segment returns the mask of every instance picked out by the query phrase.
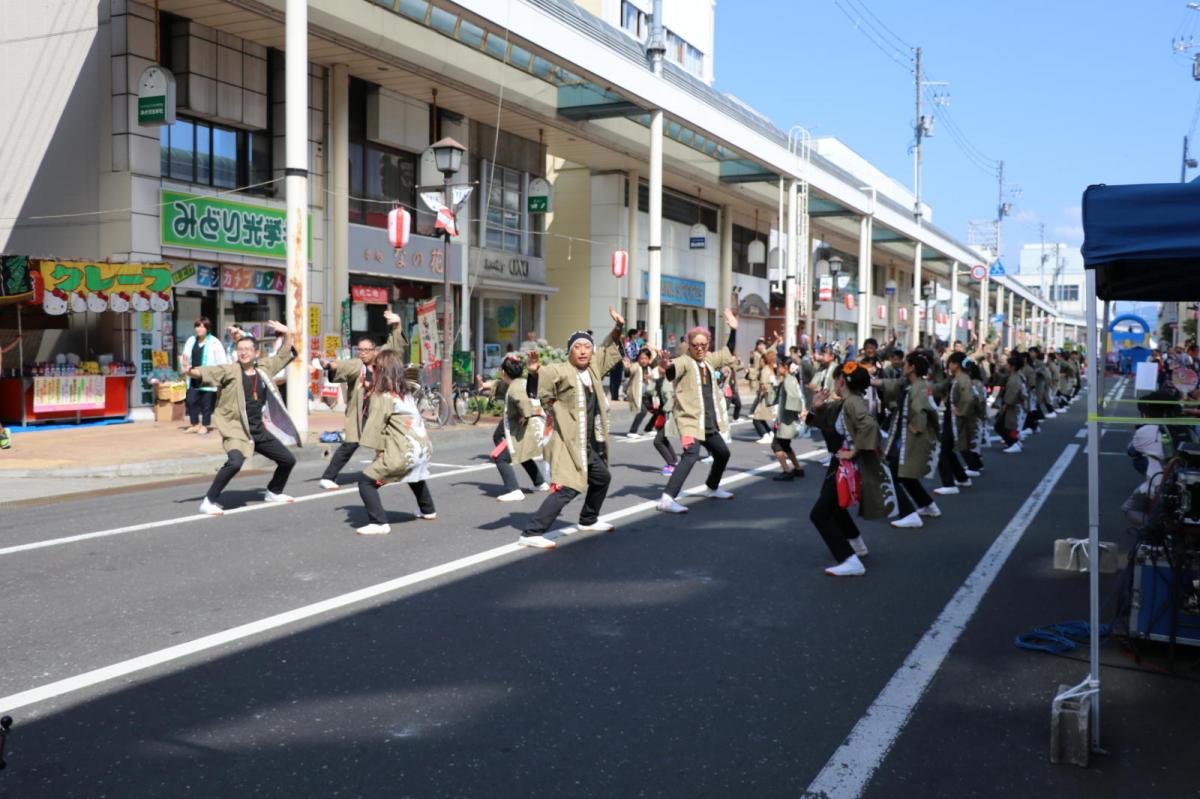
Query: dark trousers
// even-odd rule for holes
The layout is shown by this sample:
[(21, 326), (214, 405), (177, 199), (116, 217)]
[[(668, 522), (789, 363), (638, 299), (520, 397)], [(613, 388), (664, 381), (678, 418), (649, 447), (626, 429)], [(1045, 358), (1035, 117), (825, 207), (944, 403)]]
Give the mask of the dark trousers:
[[(493, 460), (500, 474), (506, 494), (519, 489), (519, 484), (514, 470), (509, 450), (506, 448), (501, 454)], [(522, 468), (526, 471), (535, 487), (543, 483), (543, 476), (536, 462), (532, 460), (526, 460), (521, 463)], [(497, 446), (505, 439), (504, 433), (503, 420), (501, 420), (495, 429), (493, 435), (493, 444)]]
[(189, 419), (192, 425), (202, 424), (206, 427), (211, 426), (211, 419), (216, 399), (216, 392), (208, 391), (189, 387), (186, 392), (185, 405)]
[(338, 475), (359, 447), (358, 442), (344, 442), (336, 449), (331, 457), (326, 469), (322, 475), (322, 479), (335, 480)]
[(994, 428), (997, 434), (1004, 440), (1006, 444), (1011, 445), (1019, 440), (1019, 434), (1017, 430), (1013, 429), (1007, 429), (1004, 425), (1004, 420), (1005, 412), (1002, 404), (997, 414)]
[(983, 463), (980, 454), (971, 450), (969, 450), (963, 453), (963, 458), (966, 463), (968, 468), (974, 471), (981, 471), (983, 468)]
[(941, 447), (938, 460), (938, 470), (941, 483), (943, 487), (953, 487), (956, 482), (963, 482), (968, 478), (955, 450), (955, 444), (953, 432), (949, 420), (943, 426), (943, 432), (941, 436)]
[[(361, 473), (358, 480), (359, 492), (370, 522), (377, 524), (387, 524), (387, 516), (380, 497), (379, 487), (375, 480)], [(422, 514), (435, 514), (435, 507), (426, 482), (422, 481), (417, 481), (408, 484), (412, 490)]]
[(1038, 424), (1042, 414), (1040, 409), (1028, 410), (1025, 418), (1024, 429), (1028, 429), (1034, 431), (1038, 430)]
[(655, 448), (663, 459), (666, 465), (674, 466), (678, 461), (678, 457), (675, 452), (672, 444), (666, 435), (666, 425), (665, 424), (657, 429), (653, 443)]
[[(271, 435), (263, 440), (254, 442), (254, 452), (264, 456), (276, 463), (276, 469), (268, 485), (268, 490), (276, 494), (282, 493), (286, 485), (289, 475), (296, 463), (295, 457), (285, 445)], [(240, 451), (232, 450), (227, 453), (227, 461), (218, 472), (206, 495), (209, 501), (215, 502), (230, 481), (244, 465), (245, 458)]]
[(718, 488), (725, 469), (730, 457), (729, 449), (718, 431), (707, 432), (705, 440), (693, 440), (689, 446), (685, 446), (665, 491), (671, 497), (678, 496), (693, 467), (700, 458), (699, 448), (702, 444), (712, 455), (714, 460), (705, 485), (710, 489)]
[[(594, 444), (589, 444), (588, 453), (588, 486), (579, 520), (580, 525), (588, 525), (596, 522), (611, 481), (611, 476), (603, 457)], [(530, 520), (523, 533), (524, 536), (537, 536), (547, 531), (568, 504), (579, 494), (578, 490), (560, 486), (549, 494)]]
[(732, 407), (732, 420), (737, 421), (740, 417), (742, 408), (742, 404), (736, 383), (736, 378), (731, 378), (731, 393), (729, 400)]
[(755, 419), (752, 423), (756, 434), (760, 437), (769, 433), (770, 429), (767, 422)]
[(919, 508), (923, 508), (933, 503), (933, 499), (928, 493), (919, 479), (899, 477), (899, 463), (898, 448), (894, 448), (889, 452), (888, 461), (894, 478), (899, 509), (899, 517), (903, 518), (913, 513)]
[(853, 554), (853, 550), (848, 541), (861, 536), (849, 512), (840, 506), (837, 499), (836, 472), (838, 461), (835, 457), (826, 471), (817, 500), (810, 512), (810, 519), (837, 562), (841, 563)]
[(624, 376), (624, 366), (623, 362), (617, 362), (609, 374), (609, 383), (610, 395), (613, 402), (619, 401), (621, 384)]
[[(648, 393), (643, 395), (641, 406), (635, 416), (629, 430), (630, 435), (636, 433), (640, 425), (647, 415), (652, 413), (652, 400)], [(651, 428), (648, 424), (646, 432)]]

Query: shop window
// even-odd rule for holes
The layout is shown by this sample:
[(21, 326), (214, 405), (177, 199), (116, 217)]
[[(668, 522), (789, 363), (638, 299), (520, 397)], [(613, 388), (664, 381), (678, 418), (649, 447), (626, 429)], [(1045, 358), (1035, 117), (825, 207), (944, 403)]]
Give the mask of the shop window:
[(767, 238), (765, 234), (760, 234), (751, 229), (735, 224), (733, 228), (733, 239), (732, 243), (733, 257), (733, 272), (761, 278), (767, 278), (767, 267), (766, 262), (752, 265), (748, 262), (748, 252), (750, 243), (757, 239), (766, 244)]
[[(711, 232), (716, 233), (718, 229), (718, 213), (715, 207), (700, 203), (688, 197), (664, 189), (662, 203), (662, 213), (664, 219), (691, 226), (699, 222), (704, 224)], [(649, 184), (639, 183), (639, 194), (638, 199), (639, 211), (649, 213)]]
[[(160, 126), (161, 173), (163, 178), (226, 189), (271, 181), (272, 174), (270, 133), (239, 130), (204, 121), (180, 117), (171, 126)], [(245, 190), (256, 193), (273, 193), (270, 185)]]
[(486, 243), (488, 247), (521, 253), (523, 192), (523, 176), (521, 172), (503, 167), (497, 166), (492, 171), (488, 192), (486, 216)]
[(411, 209), (416, 206), (417, 156), (360, 139), (350, 143), (350, 193), (352, 198), (349, 203), (350, 221), (377, 227), (386, 227), (388, 213), (397, 202)]

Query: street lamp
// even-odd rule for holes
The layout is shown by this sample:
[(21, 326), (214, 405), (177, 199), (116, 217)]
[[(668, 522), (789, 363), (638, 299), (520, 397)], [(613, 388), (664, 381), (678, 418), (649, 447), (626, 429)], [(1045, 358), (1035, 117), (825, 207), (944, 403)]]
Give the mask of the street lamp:
[[(454, 337), (452, 327), (450, 310), (452, 306), (451, 274), (448, 247), (452, 229), (456, 229), (456, 223), (451, 222), (443, 231), (443, 353), (440, 376), (440, 390), (447, 407), (451, 407), (453, 391), (452, 359)], [(448, 213), (452, 214), (451, 179), (460, 169), (464, 152), (466, 148), (452, 138), (447, 137), (440, 140), (432, 145), (436, 167), (444, 176), (444, 192), (443, 203)], [(453, 413), (449, 413), (448, 423), (453, 424)]]
[(835, 254), (830, 257), (828, 262), (829, 266), (829, 270), (833, 283), (833, 332), (831, 338), (836, 341), (838, 333), (837, 327), (838, 307), (837, 299), (839, 294), (838, 277), (844, 263), (843, 258), (839, 255)]

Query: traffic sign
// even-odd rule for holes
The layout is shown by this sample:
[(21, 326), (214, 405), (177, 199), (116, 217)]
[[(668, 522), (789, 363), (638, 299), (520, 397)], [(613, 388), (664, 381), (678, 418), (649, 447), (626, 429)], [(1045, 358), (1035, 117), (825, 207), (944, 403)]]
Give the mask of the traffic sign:
[(1001, 261), (997, 260), (991, 266), (989, 274), (993, 278), (1006, 276), (1006, 271)]
[(987, 269), (982, 265), (976, 265), (972, 267), (970, 274), (972, 278), (976, 280), (983, 280), (987, 275)]

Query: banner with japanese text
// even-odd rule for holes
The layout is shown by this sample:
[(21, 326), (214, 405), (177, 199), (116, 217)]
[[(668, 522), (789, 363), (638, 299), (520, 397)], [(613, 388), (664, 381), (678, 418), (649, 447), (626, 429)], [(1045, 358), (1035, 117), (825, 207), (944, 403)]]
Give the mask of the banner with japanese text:
[(45, 311), (53, 316), (73, 312), (134, 311), (141, 312), (167, 310), (171, 305), (172, 276), (169, 266), (163, 263), (100, 263), (76, 261), (39, 260), (38, 267), (44, 288), (42, 305)]
[(441, 339), (439, 335), (437, 320), (437, 300), (430, 300), (416, 305), (421, 357), (421, 362), (426, 364), (440, 360), (441, 350)]
[[(163, 245), (226, 252), (263, 257), (286, 258), (286, 210), (226, 200), (222, 198), (187, 194), (173, 191), (161, 190), (161, 241)], [(312, 222), (309, 214), (308, 234), (308, 259), (312, 250)]]
[(33, 412), (67, 411), (103, 409), (105, 405), (105, 378), (101, 376), (74, 376), (70, 377), (34, 377), (33, 382)]

